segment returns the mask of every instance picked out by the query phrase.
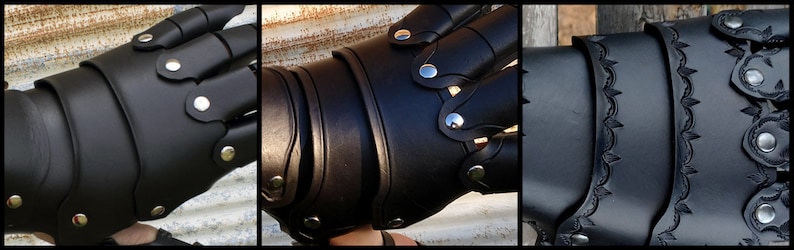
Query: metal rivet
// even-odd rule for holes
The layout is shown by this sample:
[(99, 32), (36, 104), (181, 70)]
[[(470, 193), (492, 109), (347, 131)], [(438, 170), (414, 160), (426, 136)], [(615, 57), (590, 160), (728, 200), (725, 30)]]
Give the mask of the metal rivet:
[(228, 162), (232, 160), (235, 156), (235, 151), (234, 147), (230, 146), (224, 146), (221, 150), (221, 157), (224, 161)]
[(150, 211), (151, 216), (155, 217), (160, 216), (165, 212), (165, 208), (162, 206), (156, 206)]
[(585, 235), (581, 234), (576, 233), (578, 234), (573, 234), (570, 236), (570, 240), (573, 246), (574, 245), (585, 245), (589, 242), (589, 238)]
[(411, 37), (411, 33), (409, 30), (405, 29), (400, 29), (394, 33), (394, 37), (396, 40), (403, 41), (408, 39)]
[(280, 176), (275, 176), (271, 178), (270, 179), (268, 183), (268, 189), (272, 190), (276, 190), (282, 188), (284, 183), (284, 179)]
[(761, 71), (756, 69), (750, 69), (746, 71), (745, 72), (743, 76), (744, 81), (753, 86), (760, 86), (764, 79), (764, 77)]
[(77, 227), (82, 227), (88, 224), (88, 220), (87, 216), (81, 213), (77, 213), (79, 214), (75, 214), (72, 218), (72, 224)]
[(757, 145), (761, 150), (762, 151), (767, 153), (772, 151), (775, 149), (776, 145), (776, 138), (771, 134), (766, 132), (762, 132), (764, 133), (759, 134), (756, 140)]
[(484, 168), (480, 165), (475, 165), (470, 168), (467, 173), (468, 177), (471, 181), (477, 181), (481, 180), (484, 177), (485, 173)]
[(741, 27), (743, 25), (743, 21), (740, 17), (736, 16), (730, 16), (726, 18), (725, 18), (723, 22), (723, 24), (729, 28), (734, 29)]
[(12, 209), (14, 209), (19, 208), (22, 204), (22, 200), (21, 196), (17, 195), (11, 195), (7, 200), (7, 206)]
[(434, 65), (430, 64), (424, 64), (420, 66), (419, 72), (420, 76), (427, 79), (432, 78), (434, 78), (437, 74), (438, 73), (436, 68)]
[(405, 222), (400, 218), (396, 218), (391, 220), (387, 223), (387, 227), (392, 228), (396, 228), (402, 225)]
[(755, 217), (759, 222), (764, 224), (769, 223), (773, 221), (776, 215), (774, 207), (766, 203), (764, 203), (756, 208), (755, 211), (754, 215)]
[(200, 112), (201, 112), (207, 111), (211, 104), (208, 98), (204, 96), (199, 96), (194, 99), (193, 105), (196, 110)]
[(143, 34), (139, 36), (138, 39), (139, 42), (146, 43), (152, 40), (153, 39), (153, 35), (149, 34)]
[(169, 59), (166, 61), (165, 68), (169, 71), (174, 72), (179, 70), (181, 68), (181, 64), (179, 60), (175, 59)]
[(464, 121), (463, 117), (460, 114), (456, 113), (451, 113), (446, 116), (445, 120), (445, 124), (448, 128), (453, 129), (457, 129), (461, 127), (463, 125)]
[(312, 216), (304, 218), (304, 226), (311, 229), (317, 229), (320, 227), (321, 223), (318, 217), (316, 216)]

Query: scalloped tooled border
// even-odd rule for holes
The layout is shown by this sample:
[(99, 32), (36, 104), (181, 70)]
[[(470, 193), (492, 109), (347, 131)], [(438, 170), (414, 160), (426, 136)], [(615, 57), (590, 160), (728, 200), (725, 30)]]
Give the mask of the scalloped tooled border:
[(686, 55), (682, 49), (690, 45), (679, 41), (679, 35), (677, 30), (673, 27), (675, 23), (671, 22), (665, 22), (661, 24), (673, 35), (670, 44), (679, 58), (679, 64), (676, 71), (684, 84), (684, 93), (679, 102), (682, 106), (686, 117), (686, 122), (681, 130), (679, 136), (685, 147), (685, 154), (679, 170), (680, 175), (679, 179), (683, 188), (675, 203), (675, 212), (672, 225), (660, 233), (656, 236), (662, 246), (666, 246), (668, 240), (675, 240), (673, 233), (679, 225), (682, 213), (691, 214), (692, 212), (684, 200), (688, 197), (690, 191), (689, 176), (698, 172), (691, 164), (693, 152), (691, 141), (700, 137), (700, 136), (692, 131), (694, 126), (694, 117), (691, 108), (701, 102), (699, 100), (692, 98), (693, 86), (690, 76), (698, 70), (686, 67)]

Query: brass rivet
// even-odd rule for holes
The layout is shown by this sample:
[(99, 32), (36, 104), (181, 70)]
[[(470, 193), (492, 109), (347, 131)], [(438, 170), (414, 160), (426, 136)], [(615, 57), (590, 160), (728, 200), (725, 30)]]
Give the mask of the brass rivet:
[(221, 150), (221, 152), (220, 152), (222, 160), (226, 161), (227, 162), (232, 161), (235, 156), (235, 151), (234, 147), (230, 146), (224, 146)]
[(7, 200), (7, 206), (12, 209), (14, 209), (19, 208), (22, 204), (22, 197), (18, 195), (11, 195)]
[(81, 213), (77, 213), (79, 214), (75, 214), (72, 218), (72, 224), (77, 227), (82, 227), (88, 224), (88, 220), (87, 216)]
[(156, 217), (160, 216), (164, 213), (165, 209), (164, 206), (156, 206), (150, 211), (151, 216)]

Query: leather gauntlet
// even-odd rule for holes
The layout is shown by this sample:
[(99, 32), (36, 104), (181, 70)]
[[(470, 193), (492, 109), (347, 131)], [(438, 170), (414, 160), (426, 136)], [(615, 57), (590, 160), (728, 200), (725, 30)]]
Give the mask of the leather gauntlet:
[(787, 9), (771, 10), (724, 11), (712, 16), (669, 22), (647, 24), (643, 32), (575, 37), (573, 46), (524, 49), (523, 94), (529, 103), (523, 105), (523, 204), (523, 219), (538, 229), (538, 243), (546, 245), (768, 245), (789, 241), (789, 22)]
[[(517, 58), (517, 8), (507, 4), (491, 12), (481, 6), (452, 5), (448, 6), (421, 6), (390, 27), (389, 32), (364, 42), (335, 50), (332, 58), (293, 68), (267, 67), (262, 70), (262, 164), (261, 181), (264, 210), (280, 222), (283, 230), (299, 241), (323, 244), (329, 237), (344, 233), (356, 226), (371, 223), (375, 229), (389, 229), (409, 226), (436, 213), (453, 200), (471, 190), (487, 193), (517, 191), (517, 133), (502, 133), (506, 129), (517, 124), (518, 100), (517, 90), (518, 68), (505, 66)], [(487, 145), (474, 143), (477, 138), (487, 139)], [(460, 88), (459, 93), (451, 94), (448, 88)]]
[(134, 36), (130, 42), (80, 64), (79, 68), (35, 81), (35, 88), (23, 92), (12, 90), (4, 92), (5, 127), (4, 194), (8, 201), (5, 210), (5, 233), (42, 231), (53, 236), (57, 244), (96, 244), (112, 234), (135, 223), (164, 217), (185, 201), (205, 191), (218, 179), (235, 168), (256, 160), (256, 112), (257, 68), (248, 66), (256, 57), (256, 30), (252, 24), (221, 30), (232, 17), (241, 13), (244, 6), (200, 6), (175, 15)]

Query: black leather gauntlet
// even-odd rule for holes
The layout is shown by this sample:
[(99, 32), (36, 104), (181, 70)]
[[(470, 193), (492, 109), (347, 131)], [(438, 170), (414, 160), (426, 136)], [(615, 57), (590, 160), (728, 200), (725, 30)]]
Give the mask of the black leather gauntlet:
[(523, 93), (529, 103), (523, 105), (523, 207), (523, 220), (538, 228), (538, 244), (573, 245), (771, 245), (789, 241), (789, 26), (788, 9), (771, 10), (725, 11), (712, 16), (669, 22), (647, 24), (643, 32), (575, 37), (573, 47), (525, 48), (523, 56)]
[(179, 13), (133, 37), (131, 42), (81, 63), (79, 68), (36, 81), (35, 88), (24, 92), (9, 90), (4, 93), (5, 136), (4, 159), (5, 226), (5, 233), (41, 231), (53, 236), (57, 244), (97, 244), (113, 233), (140, 221), (163, 218), (185, 201), (205, 191), (218, 179), (235, 168), (256, 160), (256, 112), (257, 68), (248, 66), (256, 57), (256, 30), (252, 24), (221, 30), (231, 18), (241, 13), (245, 6), (202, 6)]
[[(330, 237), (344, 233), (356, 226), (371, 223), (375, 229), (401, 228), (411, 225), (436, 213), (453, 200), (471, 190), (487, 193), (517, 191), (517, 133), (502, 133), (506, 129), (517, 124), (518, 100), (517, 88), (518, 68), (504, 66), (517, 58), (517, 8), (508, 4), (486, 14), (490, 7), (454, 5), (449, 6), (421, 6), (392, 26), (387, 33), (358, 44), (335, 50), (332, 58), (294, 68), (268, 67), (262, 71), (262, 183), (263, 209), (281, 223), (282, 229), (298, 241), (322, 244)], [(474, 142), (478, 138), (488, 139), (487, 145), (481, 148)], [(449, 87), (460, 87), (460, 92), (453, 96)]]

